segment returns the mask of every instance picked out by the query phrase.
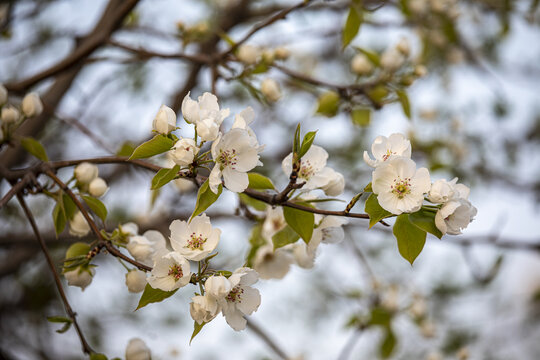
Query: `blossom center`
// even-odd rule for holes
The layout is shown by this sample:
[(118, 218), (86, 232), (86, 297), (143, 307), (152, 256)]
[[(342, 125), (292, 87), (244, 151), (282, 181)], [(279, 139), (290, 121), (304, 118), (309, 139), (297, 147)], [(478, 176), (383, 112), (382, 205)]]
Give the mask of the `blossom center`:
[(314, 175), (315, 172), (309, 160), (303, 160), (301, 164), (301, 168), (298, 174), (298, 176), (306, 180), (309, 180), (310, 177)]
[(395, 152), (393, 152), (389, 149), (387, 149), (386, 154), (385, 153), (382, 157), (383, 161), (389, 160), (390, 156), (398, 154)]
[(241, 297), (244, 292), (244, 290), (239, 286), (237, 286), (233, 288), (226, 297), (226, 299), (228, 302), (239, 303), (241, 302)]
[(230, 166), (234, 168), (234, 165), (238, 164), (237, 163), (237, 156), (235, 148), (230, 150), (220, 150), (220, 153), (217, 160), (224, 167)]
[(410, 184), (411, 179), (410, 178), (406, 178), (402, 180), (400, 179), (394, 179), (394, 183), (395, 184), (391, 185), (392, 193), (396, 195), (399, 199), (403, 199), (406, 195), (410, 194), (411, 190), (411, 182)]
[(175, 281), (177, 281), (181, 278), (183, 277), (183, 273), (182, 269), (179, 265), (175, 264), (176, 265), (171, 265), (169, 268), (168, 275), (172, 275), (174, 277)]
[(203, 246), (207, 240), (207, 238), (205, 238), (200, 234), (192, 233), (187, 243), (186, 247), (192, 250), (203, 250)]

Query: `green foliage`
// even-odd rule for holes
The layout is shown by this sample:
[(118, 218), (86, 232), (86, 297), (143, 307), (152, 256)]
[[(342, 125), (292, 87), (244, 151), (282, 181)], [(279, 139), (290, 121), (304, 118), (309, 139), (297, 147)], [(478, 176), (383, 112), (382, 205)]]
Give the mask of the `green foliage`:
[(58, 333), (64, 333), (68, 331), (72, 324), (72, 320), (71, 319), (67, 317), (57, 316), (53, 316), (51, 317), (47, 317), (47, 320), (52, 323), (60, 323), (65, 324), (59, 329), (55, 331)]
[(148, 158), (168, 151), (173, 147), (174, 143), (173, 139), (165, 135), (160, 134), (155, 136), (150, 140), (140, 145), (134, 150), (129, 159), (131, 160), (136, 159)]
[(365, 212), (370, 216), (369, 223), (369, 228), (373, 227), (376, 224), (381, 220), (390, 216), (393, 214), (385, 210), (379, 204), (377, 195), (372, 193), (366, 201), (365, 206)]
[(52, 213), (53, 220), (56, 234), (60, 234), (64, 229), (67, 223), (74, 215), (77, 209), (76, 205), (70, 197), (62, 192), (61, 192)]
[(98, 199), (90, 196), (84, 195), (82, 195), (82, 197), (85, 202), (96, 215), (104, 221), (105, 221), (108, 212), (104, 204)]
[(370, 125), (371, 119), (371, 110), (367, 108), (361, 108), (357, 109), (353, 109), (351, 112), (351, 119), (353, 123), (354, 124), (362, 127), (366, 127)]
[(222, 192), (223, 187), (222, 187), (221, 183), (218, 188), (218, 193), (216, 194), (212, 192), (209, 186), (209, 182), (207, 179), (201, 186), (198, 191), (196, 204), (193, 212), (191, 216), (189, 222), (196, 216), (202, 213), (218, 199)]
[(383, 341), (381, 342), (379, 350), (381, 357), (385, 359), (391, 357), (392, 354), (397, 344), (397, 339), (390, 326), (385, 331), (385, 335)]
[(329, 91), (322, 94), (318, 99), (318, 105), (316, 113), (321, 114), (328, 117), (332, 117), (336, 115), (339, 109), (340, 97), (338, 93), (333, 91)]
[(155, 289), (150, 286), (150, 284), (147, 284), (140, 299), (137, 308), (134, 310), (137, 310), (151, 303), (160, 302), (175, 294), (178, 289), (169, 292), (158, 289)]
[(427, 233), (409, 221), (409, 214), (400, 214), (397, 218), (393, 228), (393, 233), (397, 239), (398, 249), (403, 258), (405, 258), (412, 265), (414, 261), (421, 252), (425, 243)]
[(409, 214), (409, 221), (421, 229), (432, 234), (440, 239), (443, 235), (440, 230), (436, 227), (435, 222), (435, 218), (436, 212), (432, 211), (422, 208), (417, 212)]
[(202, 324), (198, 324), (195, 320), (194, 323), (194, 329), (191, 337), (190, 340), (189, 344), (191, 345), (191, 343), (194, 338), (202, 329), (207, 323), (208, 322), (203, 322)]
[(296, 231), (291, 228), (291, 226), (287, 226), (272, 236), (272, 241), (274, 246), (274, 250), (289, 244), (294, 243), (298, 240), (300, 236), (298, 235)]
[(412, 115), (411, 114), (411, 108), (409, 99), (407, 94), (405, 90), (396, 90), (396, 94), (401, 105), (404, 113), (407, 117), (409, 119), (411, 119)]
[[(307, 243), (309, 242), (312, 236), (313, 231), (314, 227), (314, 215), (313, 213), (289, 207), (283, 207), (283, 211), (285, 219), (288, 225)], [(311, 207), (311, 205), (307, 203), (297, 203), (302, 205)]]
[(246, 205), (251, 207), (259, 211), (263, 211), (267, 208), (267, 204), (259, 200), (255, 199), (252, 198), (245, 194), (241, 193), (240, 192), (239, 197), (240, 201)]
[(151, 184), (151, 190), (155, 190), (165, 185), (171, 181), (176, 178), (180, 169), (180, 165), (176, 165), (172, 168), (163, 168), (159, 170), (153, 178)]
[(123, 143), (122, 144), (116, 153), (117, 156), (121, 156), (128, 157), (132, 154), (136, 147), (132, 142), (128, 141), (127, 141)]
[(271, 180), (265, 176), (257, 173), (248, 173), (249, 183), (249, 188), (257, 190), (260, 190), (271, 189), (275, 190), (275, 187)]
[(98, 353), (92, 353), (90, 356), (90, 360), (108, 360), (108, 359), (104, 354)]
[(48, 157), (44, 148), (42, 144), (33, 138), (31, 137), (25, 137), (20, 140), (22, 146), (26, 151), (34, 156), (40, 160), (44, 161), (48, 161)]
[(299, 154), (300, 150), (301, 143), (300, 142), (300, 131), (301, 127), (300, 123), (299, 123), (296, 128), (293, 141), (293, 151), (291, 151), (295, 154)]
[(378, 67), (380, 66), (380, 57), (378, 53), (368, 50), (361, 48), (356, 47), (355, 49), (359, 51), (365, 55), (371, 63)]
[(344, 48), (355, 38), (359, 31), (361, 25), (363, 21), (363, 16), (361, 11), (353, 4), (350, 8), (345, 24), (342, 35), (342, 47)]
[(299, 158), (303, 157), (308, 151), (312, 145), (315, 138), (317, 132), (315, 131), (311, 131), (313, 132), (308, 132), (304, 137), (302, 143), (300, 147), (299, 156)]

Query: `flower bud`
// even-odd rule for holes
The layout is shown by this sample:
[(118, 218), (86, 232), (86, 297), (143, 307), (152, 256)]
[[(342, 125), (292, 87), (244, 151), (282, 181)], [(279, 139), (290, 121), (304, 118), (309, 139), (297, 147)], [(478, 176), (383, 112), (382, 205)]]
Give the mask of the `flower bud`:
[(284, 60), (288, 59), (290, 55), (290, 51), (287, 48), (283, 47), (279, 47), (275, 49), (274, 54), (276, 59), (279, 60)]
[(137, 224), (132, 222), (128, 222), (119, 226), (120, 229), (123, 234), (129, 236), (136, 236), (138, 233), (138, 226)]
[(139, 293), (143, 291), (144, 290), (147, 283), (146, 279), (146, 275), (143, 271), (137, 270), (131, 270), (126, 274), (126, 278), (125, 282), (128, 288), (128, 291), (134, 293)]
[(392, 72), (400, 68), (404, 62), (404, 58), (401, 52), (394, 48), (390, 48), (383, 52), (381, 59), (381, 64), (382, 68), (388, 71)]
[(20, 117), (20, 113), (18, 109), (10, 105), (6, 105), (2, 110), (1, 115), (1, 121), (7, 124), (16, 122)]
[(22, 105), (22, 110), (24, 114), (28, 117), (33, 117), (38, 116), (42, 113), (43, 109), (43, 105), (41, 100), (38, 94), (34, 92), (30, 92), (23, 98)]
[(85, 267), (81, 266), (72, 271), (64, 272), (64, 276), (68, 282), (68, 286), (75, 286), (80, 287), (83, 291), (92, 281), (94, 273), (95, 275), (95, 270), (91, 267)]
[(405, 56), (408, 56), (410, 53), (410, 46), (409, 41), (408, 39), (403, 37), (403, 39), (402, 37), (398, 43), (397, 42), (396, 48), (399, 52)]
[(194, 296), (190, 305), (190, 313), (194, 321), (200, 324), (211, 321), (218, 313), (218, 306), (217, 301), (213, 298), (209, 296), (202, 296)]
[(125, 357), (126, 360), (151, 360), (151, 351), (147, 346), (144, 341), (139, 338), (132, 338), (129, 342), (126, 348)]
[(419, 64), (414, 69), (414, 74), (418, 77), (423, 77), (428, 74), (426, 73), (428, 72), (426, 66)]
[(6, 88), (1, 84), (0, 85), (0, 106), (4, 105), (7, 102), (8, 98), (8, 92)]
[(216, 298), (221, 298), (225, 296), (230, 292), (232, 288), (232, 284), (226, 277), (219, 275), (213, 275), (206, 280), (205, 284), (205, 288), (208, 294)]
[(98, 176), (98, 167), (95, 165), (87, 162), (83, 162), (75, 167), (74, 171), (74, 175), (77, 180), (78, 181), (83, 184), (88, 184)]
[(90, 227), (88, 223), (83, 214), (79, 211), (78, 211), (71, 220), (69, 224), (69, 233), (72, 235), (80, 237), (87, 235), (90, 230)]
[(257, 63), (259, 56), (259, 51), (257, 47), (250, 45), (241, 45), (238, 50), (237, 54), (237, 58), (242, 62), (245, 64), (250, 65)]
[(98, 177), (96, 178), (90, 182), (89, 187), (89, 194), (95, 197), (100, 197), (106, 193), (109, 188), (108, 187), (106, 182), (102, 178)]
[(372, 72), (374, 68), (372, 63), (369, 60), (364, 54), (356, 54), (351, 61), (351, 71), (356, 74), (361, 75), (368, 75)]
[(197, 147), (195, 141), (189, 138), (182, 138), (175, 143), (174, 148), (170, 152), (172, 160), (177, 164), (181, 166), (185, 166), (189, 165), (194, 161), (195, 155), (199, 152), (200, 148)]
[(129, 241), (126, 247), (129, 253), (138, 261), (144, 263), (152, 263), (152, 257), (154, 250), (152, 244), (146, 237), (142, 236), (132, 236)]
[(165, 105), (161, 105), (161, 106), (153, 121), (153, 130), (161, 134), (166, 135), (172, 131), (176, 128), (176, 114), (172, 109)]
[(262, 82), (261, 87), (261, 91), (266, 98), (271, 102), (275, 102), (279, 100), (282, 96), (280, 88), (278, 83), (274, 80), (270, 78), (267, 78)]

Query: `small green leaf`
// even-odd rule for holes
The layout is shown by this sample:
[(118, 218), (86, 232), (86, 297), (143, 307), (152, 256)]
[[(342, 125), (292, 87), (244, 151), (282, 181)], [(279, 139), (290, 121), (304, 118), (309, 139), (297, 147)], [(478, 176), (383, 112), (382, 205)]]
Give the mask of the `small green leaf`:
[(380, 66), (380, 57), (378, 53), (364, 49), (360, 48), (355, 48), (364, 54), (375, 66)]
[(344, 48), (355, 38), (358, 33), (363, 20), (362, 18), (362, 14), (355, 6), (351, 6), (345, 24), (343, 31), (342, 38), (342, 47)]
[(272, 237), (272, 241), (274, 246), (274, 250), (287, 245), (290, 244), (294, 243), (299, 239), (299, 235), (289, 226), (286, 226), (286, 227), (279, 231), (274, 235)]
[[(283, 211), (285, 219), (288, 225), (308, 244), (311, 239), (314, 227), (314, 215), (313, 213), (289, 207), (283, 207)], [(304, 203), (297, 203), (306, 206), (310, 206), (310, 204)]]
[(329, 91), (321, 95), (318, 99), (318, 107), (315, 113), (318, 113), (328, 117), (332, 117), (336, 115), (338, 111), (339, 107), (340, 97), (338, 93), (333, 91)]
[(373, 192), (372, 188), (372, 184), (371, 182), (367, 185), (366, 186), (363, 191), (366, 192)]
[(388, 89), (383, 85), (379, 84), (368, 91), (367, 94), (373, 101), (374, 102), (378, 104), (381, 104), (382, 102), (386, 97), (389, 93)]
[(384, 339), (383, 340), (380, 345), (380, 351), (381, 357), (385, 359), (389, 358), (392, 354), (394, 350), (397, 343), (397, 339), (394, 334), (391, 328), (389, 326), (386, 330)]
[(71, 323), (69, 323), (65, 322), (61, 329), (56, 330), (56, 332), (61, 334), (66, 332), (70, 329), (71, 325)]
[(90, 360), (108, 360), (108, 359), (104, 354), (98, 353), (92, 353), (90, 356)]
[(370, 316), (369, 323), (371, 325), (376, 325), (384, 327), (388, 327), (390, 324), (392, 319), (392, 315), (386, 308), (378, 306), (379, 307), (376, 307), (372, 308)]
[(91, 248), (89, 244), (81, 242), (76, 242), (70, 246), (66, 252), (65, 259), (71, 259), (68, 261), (64, 261), (64, 270), (65, 272), (68, 268), (71, 269), (82, 264), (87, 262), (86, 256), (89, 252)]
[(202, 329), (207, 323), (208, 322), (203, 322), (202, 324), (198, 324), (195, 320), (194, 323), (194, 330), (190, 339), (189, 345), (190, 344), (191, 346), (191, 343), (194, 338)]
[(404, 258), (412, 264), (417, 257), (421, 252), (425, 243), (427, 233), (410, 222), (408, 214), (400, 214), (397, 218), (393, 228), (393, 233), (397, 239), (398, 249), (403, 258)]
[(151, 190), (155, 190), (163, 186), (171, 181), (177, 176), (180, 169), (180, 165), (176, 165), (172, 168), (163, 168), (159, 170), (153, 178), (151, 184)]
[(300, 148), (299, 155), (300, 158), (304, 156), (308, 151), (312, 145), (316, 135), (317, 131), (311, 131), (313, 132), (308, 132), (304, 137)]
[(411, 119), (411, 108), (409, 99), (407, 94), (405, 90), (396, 90), (396, 94), (402, 107), (404, 114), (408, 117), (406, 118)]
[(64, 229), (66, 225), (67, 220), (64, 211), (63, 212), (62, 207), (57, 201), (57, 203), (54, 208), (52, 214), (56, 235), (59, 235)]
[(255, 66), (250, 72), (252, 74), (259, 74), (267, 72), (269, 69), (269, 68), (268, 64), (261, 62)]
[(366, 201), (365, 206), (365, 212), (370, 216), (369, 223), (369, 228), (373, 227), (376, 224), (381, 220), (392, 215), (393, 214), (383, 209), (379, 204), (377, 195), (372, 193)]
[(299, 122), (295, 131), (293, 142), (293, 153), (298, 154), (300, 150), (300, 132), (301, 126)]
[(241, 193), (237, 195), (239, 195), (240, 201), (241, 201), (245, 204), (259, 211), (263, 211), (266, 210), (267, 204), (259, 200), (255, 199), (254, 199), (245, 194)]
[(71, 323), (72, 321), (70, 318), (62, 316), (50, 316), (52, 317), (47, 317), (47, 320), (52, 323)]
[(150, 286), (150, 284), (146, 284), (144, 291), (140, 299), (137, 308), (134, 310), (137, 310), (151, 303), (160, 302), (168, 298), (173, 295), (178, 289), (169, 292), (158, 289), (155, 289)]
[(66, 217), (69, 220), (73, 218), (78, 209), (77, 205), (74, 202), (70, 196), (64, 193), (62, 196), (62, 207)]
[(436, 212), (427, 210), (423, 208), (417, 212), (409, 214), (409, 221), (421, 229), (432, 234), (440, 239), (443, 235), (441, 231), (436, 227), (435, 222), (435, 218)]
[(355, 109), (351, 111), (351, 117), (353, 124), (363, 127), (365, 127), (369, 126), (371, 119), (371, 110), (366, 108), (361, 108), (363, 109)]
[(174, 145), (174, 141), (165, 135), (160, 134), (155, 136), (150, 140), (140, 145), (134, 150), (129, 159), (131, 160), (136, 159), (146, 158), (163, 153), (171, 149)]
[(257, 190), (274, 189), (275, 191), (275, 187), (271, 180), (265, 176), (264, 176), (260, 174), (251, 172), (252, 173), (248, 173), (249, 183), (249, 188)]
[(195, 209), (192, 214), (189, 221), (190, 221), (196, 216), (202, 213), (218, 199), (222, 192), (223, 187), (222, 187), (221, 183), (218, 188), (218, 193), (216, 194), (212, 192), (209, 186), (209, 182), (207, 179), (201, 186), (198, 191), (196, 204)]
[(104, 221), (105, 221), (108, 212), (104, 204), (98, 199), (90, 196), (84, 195), (82, 195), (82, 199), (83, 198), (85, 202), (96, 215)]
[(132, 154), (136, 147), (132, 142), (128, 141), (126, 141), (121, 145), (116, 154), (117, 156), (128, 157)]
[(28, 152), (40, 160), (44, 161), (48, 161), (48, 157), (44, 148), (40, 142), (31, 137), (25, 137), (20, 140), (22, 147)]

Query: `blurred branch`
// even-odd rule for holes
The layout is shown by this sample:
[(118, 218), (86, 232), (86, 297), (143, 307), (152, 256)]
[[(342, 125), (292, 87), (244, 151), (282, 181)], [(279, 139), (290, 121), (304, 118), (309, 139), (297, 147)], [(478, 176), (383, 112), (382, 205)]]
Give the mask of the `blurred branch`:
[(246, 318), (247, 322), (247, 327), (251, 330), (262, 340), (282, 359), (285, 360), (291, 359), (269, 336), (264, 330), (251, 319)]
[(210, 62), (210, 57), (205, 54), (201, 54), (191, 55), (180, 53), (174, 53), (168, 54), (151, 51), (141, 48), (135, 48), (125, 44), (109, 39), (108, 42), (109, 45), (116, 47), (134, 54), (142, 60), (155, 57), (159, 58), (168, 59), (175, 59), (186, 60), (195, 63), (206, 64)]

